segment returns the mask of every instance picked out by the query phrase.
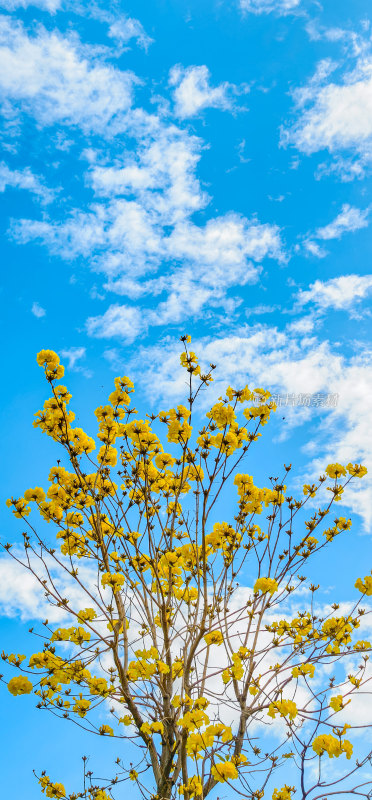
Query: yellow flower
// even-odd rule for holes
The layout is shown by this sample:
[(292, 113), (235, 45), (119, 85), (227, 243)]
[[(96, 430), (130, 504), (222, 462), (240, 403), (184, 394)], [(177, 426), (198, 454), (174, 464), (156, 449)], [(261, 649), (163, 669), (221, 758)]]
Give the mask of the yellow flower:
[(127, 391), (134, 390), (134, 385), (130, 378), (127, 376), (123, 376), (119, 377), (115, 377), (114, 382), (116, 389), (124, 389)]
[(355, 476), (361, 478), (365, 475), (366, 475), (368, 471), (366, 467), (359, 464), (355, 464), (349, 463), (347, 465), (347, 469), (350, 475)]
[(70, 627), (72, 628), (65, 629), (59, 628), (54, 631), (51, 637), (51, 642), (58, 641), (70, 641), (78, 645), (82, 645), (84, 641), (89, 641), (92, 635), (82, 627)]
[(84, 718), (87, 712), (90, 707), (90, 701), (88, 700), (84, 700), (80, 694), (80, 699), (76, 699), (72, 710), (76, 713), (82, 718)]
[(337, 758), (345, 752), (347, 759), (350, 759), (353, 751), (352, 744), (347, 740), (342, 741), (329, 734), (322, 734), (315, 738), (312, 745), (313, 751), (321, 757), (325, 751), (330, 758), (336, 757)]
[(35, 502), (39, 503), (45, 500), (45, 494), (44, 490), (40, 487), (35, 487), (34, 489), (30, 489), (26, 490), (24, 494), (24, 498), (26, 502)]
[(13, 653), (7, 656), (6, 657), (4, 653), (2, 653), (2, 658), (7, 660), (9, 662), (8, 663), (19, 666), (22, 662), (23, 661), (25, 660), (26, 656), (21, 654), (17, 654), (17, 655), (13, 654)]
[(115, 467), (117, 460), (117, 451), (115, 447), (103, 445), (99, 450), (97, 455), (97, 459), (99, 463), (103, 465)]
[(371, 644), (369, 641), (365, 640), (358, 640), (354, 645), (354, 650), (360, 651), (364, 650), (371, 649)]
[(160, 660), (158, 660), (157, 663), (157, 668), (159, 673), (162, 674), (167, 674), (170, 672), (170, 668), (167, 664)]
[(279, 712), (281, 716), (285, 717), (288, 716), (290, 720), (294, 719), (298, 713), (296, 704), (292, 701), (288, 700), (284, 700), (280, 701), (276, 701), (275, 703), (271, 703), (269, 707), (268, 715), (275, 719), (277, 713)]
[(160, 453), (155, 456), (155, 464), (159, 470), (164, 470), (173, 466), (175, 462), (175, 458), (170, 455), (171, 454), (165, 453)]
[(107, 735), (105, 734), (112, 736), (114, 735), (113, 729), (108, 725), (104, 724), (105, 725), (101, 725), (99, 729), (99, 733), (102, 735)]
[(140, 729), (142, 733), (147, 734), (145, 735), (151, 736), (152, 731), (151, 726), (148, 722), (144, 722), (146, 723), (143, 723)]
[(216, 765), (212, 767), (211, 772), (213, 776), (217, 781), (221, 782), (225, 782), (229, 780), (233, 780), (238, 778), (238, 771), (235, 765), (231, 762), (221, 762)]
[(221, 631), (217, 630), (207, 633), (204, 637), (205, 642), (209, 645), (215, 644), (219, 646), (223, 641), (223, 635)]
[(87, 454), (91, 452), (95, 449), (95, 444), (94, 440), (90, 437), (80, 428), (70, 429), (70, 435), (71, 445), (77, 454)]
[(101, 582), (103, 587), (107, 586), (111, 587), (114, 593), (119, 591), (119, 589), (123, 586), (125, 579), (123, 574), (119, 573), (113, 573), (115, 574), (108, 573), (104, 573), (101, 579)]
[(357, 588), (362, 594), (366, 594), (367, 596), (371, 596), (372, 594), (372, 575), (367, 575), (364, 579), (364, 583), (361, 578), (358, 578), (356, 582), (355, 583), (355, 588)]
[(9, 692), (15, 696), (19, 695), (28, 694), (32, 692), (33, 688), (33, 684), (29, 681), (27, 677), (23, 676), (16, 676), (10, 680), (8, 684), (8, 688)]
[(196, 709), (205, 708), (209, 706), (209, 702), (206, 697), (201, 696), (194, 701), (193, 705), (194, 709)]
[(299, 666), (292, 669), (292, 676), (297, 679), (300, 675), (304, 676), (308, 674), (310, 678), (313, 678), (315, 670), (315, 666), (313, 664), (309, 663), (304, 663)]
[(65, 787), (60, 783), (51, 783), (49, 776), (44, 775), (38, 780), (41, 787), (42, 792), (45, 793), (48, 798), (56, 798), (58, 799), (66, 797), (65, 791)]
[(335, 524), (338, 530), (342, 531), (343, 530), (348, 530), (352, 527), (352, 523), (351, 519), (346, 520), (346, 518), (342, 517), (340, 517), (335, 519)]
[(278, 584), (275, 579), (262, 577), (262, 578), (257, 579), (254, 585), (253, 590), (255, 593), (261, 591), (264, 595), (268, 591), (272, 596), (278, 589)]
[(159, 721), (157, 722), (152, 723), (151, 727), (153, 732), (163, 734), (164, 730), (164, 726), (162, 722)]
[(210, 727), (212, 733), (219, 738), (221, 738), (221, 741), (225, 743), (229, 741), (233, 738), (232, 730), (230, 726), (226, 726), (222, 723), (218, 723), (211, 726)]
[(336, 479), (341, 476), (346, 476), (346, 468), (340, 464), (339, 463), (335, 463), (327, 466), (325, 471), (327, 475), (331, 478), (336, 478)]
[(273, 794), (272, 796), (272, 800), (292, 800), (292, 795), (295, 791), (295, 787), (290, 787), (286, 785), (285, 786), (280, 789), (281, 790), (275, 789)]
[(316, 484), (305, 484), (303, 487), (303, 493), (305, 496), (308, 495), (312, 498), (316, 496), (317, 488)]
[(186, 712), (183, 717), (179, 719), (178, 724), (182, 727), (188, 730), (192, 731), (196, 729), (200, 729), (204, 725), (209, 723), (209, 718), (205, 712), (201, 709), (194, 709), (196, 710)]
[(132, 716), (130, 715), (126, 715), (118, 720), (122, 723), (126, 726), (129, 726), (133, 724), (134, 721)]
[(90, 608), (85, 608), (87, 609), (80, 610), (78, 614), (78, 621), (82, 623), (83, 624), (87, 621), (91, 621), (97, 617), (97, 615), (94, 609)]
[(116, 390), (109, 395), (109, 400), (111, 404), (115, 407), (122, 405), (126, 406), (130, 404), (130, 398), (128, 392), (121, 388), (116, 388)]
[(180, 358), (180, 363), (190, 374), (199, 375), (201, 374), (201, 370), (199, 365), (198, 360), (194, 352), (190, 351), (188, 354), (185, 352), (181, 353)]
[(22, 497), (18, 499), (12, 498), (6, 500), (7, 507), (13, 507), (13, 514), (18, 518), (22, 518), (29, 515), (31, 510), (29, 506), (27, 506), (25, 501)]
[(338, 695), (333, 697), (332, 697), (329, 704), (332, 709), (336, 712), (340, 711), (343, 707), (343, 697), (342, 695)]
[(43, 366), (49, 370), (53, 370), (56, 369), (60, 362), (59, 356), (54, 351), (50, 350), (41, 350), (37, 355), (36, 359), (39, 366)]
[(46, 796), (50, 798), (65, 798), (66, 795), (64, 786), (60, 783), (50, 783), (46, 788)]
[(133, 661), (129, 663), (127, 674), (128, 680), (136, 682), (139, 679), (148, 680), (155, 674), (157, 670), (157, 666), (154, 664), (150, 664), (143, 660)]
[(109, 692), (109, 691), (106, 679), (102, 677), (98, 678), (99, 677), (92, 677), (88, 682), (90, 693), (92, 695), (97, 695), (106, 696)]
[(200, 777), (196, 776), (193, 776), (189, 779), (187, 784), (182, 784), (179, 788), (179, 794), (183, 795), (187, 792), (190, 798), (197, 798), (201, 796), (203, 789), (203, 785)]

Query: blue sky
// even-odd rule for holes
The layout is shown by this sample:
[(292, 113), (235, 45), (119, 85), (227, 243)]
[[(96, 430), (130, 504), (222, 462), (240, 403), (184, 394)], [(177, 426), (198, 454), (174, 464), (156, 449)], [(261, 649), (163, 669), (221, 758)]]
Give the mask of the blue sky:
[[(49, 347), (61, 353), (81, 424), (90, 426), (92, 409), (106, 397), (115, 374), (129, 373), (139, 386), (138, 409), (144, 412), (182, 399), (183, 385), (178, 360), (180, 334), (190, 333), (203, 361), (217, 363), (215, 394), (229, 383), (262, 385), (279, 394), (284, 405), (258, 451), (256, 469), (264, 481), (269, 465), (292, 461), (299, 480), (316, 477), (329, 461), (360, 460), (372, 469), (371, 243), (372, 85), (371, 8), (368, 0), (309, 2), (305, 0), (159, 0), (109, 4), (47, 0), (1, 0), (0, 5), (0, 71), (1, 117), (0, 200), (2, 243), (3, 391), (2, 438), (6, 454), (2, 499), (42, 482), (55, 456), (53, 445), (32, 428), (32, 416), (46, 397), (35, 353)], [(27, 745), (25, 759), (18, 765), (20, 796), (39, 797), (30, 777), (31, 767), (53, 766), (52, 740), (71, 754), (71, 781), (80, 768), (77, 754), (84, 750), (78, 729), (62, 731), (58, 721), (39, 719), (30, 702), (22, 705), (7, 697), (3, 705), (7, 729), (4, 786), (10, 788), (15, 764), (12, 740)], [(333, 565), (317, 565), (327, 592), (332, 587), (344, 598), (365, 565), (372, 519), (370, 478), (346, 497), (343, 513), (354, 514), (354, 547), (337, 543)], [(13, 651), (24, 641), (29, 619), (44, 618), (34, 596), (1, 558), (2, 642)], [(20, 529), (6, 510), (1, 518), (4, 538), (16, 541)], [(316, 406), (318, 396), (336, 398), (336, 405)], [(41, 765), (36, 733), (42, 737), (45, 760)], [(312, 398), (310, 406), (298, 405), (300, 394)]]

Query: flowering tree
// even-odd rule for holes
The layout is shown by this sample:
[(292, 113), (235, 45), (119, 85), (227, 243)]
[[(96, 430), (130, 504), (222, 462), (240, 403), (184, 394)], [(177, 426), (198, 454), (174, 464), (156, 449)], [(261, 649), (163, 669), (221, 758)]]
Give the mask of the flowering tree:
[[(100, 447), (81, 428), (73, 427), (74, 413), (68, 409), (71, 395), (59, 382), (65, 371), (54, 351), (42, 350), (37, 357), (52, 391), (33, 423), (62, 447), (65, 459), (50, 469), (48, 490), (37, 487), (7, 501), (16, 515), (29, 525), (24, 535), (24, 558), (8, 543), (3, 547), (35, 575), (49, 603), (71, 623), (57, 629), (46, 621), (42, 651), (32, 654), (25, 666), (25, 655), (3, 654), (3, 659), (19, 671), (7, 684), (13, 696), (35, 692), (38, 707), (75, 722), (94, 734), (129, 741), (138, 748), (135, 762), (117, 759), (115, 775), (97, 785), (85, 771), (83, 789), (67, 796), (64, 785), (43, 773), (38, 776), (42, 792), (49, 798), (100, 800), (123, 797), (122, 781), (132, 780), (143, 798), (196, 800), (216, 795), (222, 784), (245, 798), (263, 798), (274, 780), (273, 800), (291, 800), (297, 786), (298, 796), (310, 800), (344, 794), (371, 797), (366, 766), (370, 756), (353, 759), (352, 723), (346, 724), (343, 711), (356, 692), (366, 691), (369, 643), (356, 636), (364, 610), (355, 606), (345, 615), (337, 615), (338, 604), (319, 616), (313, 601), (317, 588), (300, 573), (315, 553), (330, 548), (336, 538), (351, 527), (351, 520), (337, 516), (330, 521), (331, 510), (351, 480), (363, 477), (367, 470), (359, 464), (330, 464), (316, 484), (304, 486), (301, 500), (287, 495), (285, 481), (291, 467), (285, 465), (283, 479), (271, 478), (269, 488), (258, 486), (242, 466), (275, 407), (267, 390), (231, 389), (207, 412), (204, 426), (194, 434), (191, 420), (200, 390), (212, 382), (212, 371), (202, 374), (196, 355), (189, 350), (190, 337), (181, 337), (185, 348), (180, 360), (188, 375), (187, 403), (140, 421), (130, 404), (133, 385), (128, 377), (117, 378), (108, 404), (96, 409)], [(236, 516), (216, 522), (226, 488), (231, 493), (237, 491)], [(56, 532), (57, 545), (31, 523), (32, 504)], [(302, 512), (307, 505), (326, 484), (327, 500), (310, 516)], [(362, 595), (372, 595), (372, 576), (367, 576), (354, 584)], [(237, 579), (244, 569), (252, 576), (252, 590), (239, 586)], [(342, 662), (352, 663), (356, 653), (360, 664), (346, 677)], [(345, 765), (334, 773), (329, 771), (333, 756)], [(110, 724), (100, 724), (104, 711)]]

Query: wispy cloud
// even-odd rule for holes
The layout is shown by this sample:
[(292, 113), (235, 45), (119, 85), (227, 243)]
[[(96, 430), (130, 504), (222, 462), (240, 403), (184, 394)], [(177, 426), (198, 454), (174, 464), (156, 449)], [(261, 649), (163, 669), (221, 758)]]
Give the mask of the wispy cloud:
[(38, 318), (43, 318), (46, 314), (46, 310), (36, 301), (35, 301), (32, 306), (31, 311), (34, 316)]
[(271, 305), (261, 304), (249, 309), (247, 309), (245, 313), (246, 317), (255, 316), (259, 316), (269, 314), (281, 309), (279, 305)]
[(4, 8), (11, 11), (15, 10), (19, 8), (26, 8), (30, 6), (34, 6), (46, 11), (53, 13), (57, 11), (62, 5), (62, 0), (0, 0), (0, 8)]
[[(370, 208), (362, 210), (345, 203), (340, 212), (335, 219), (325, 226), (317, 228), (314, 232), (305, 236), (302, 245), (306, 252), (320, 258), (324, 258), (327, 254), (327, 250), (319, 244), (319, 241), (329, 241), (335, 239), (339, 239), (346, 233), (353, 233), (366, 227), (368, 227), (369, 223)], [(301, 249), (299, 245), (297, 249)]]
[(231, 110), (236, 109), (236, 95), (249, 90), (247, 86), (238, 87), (228, 82), (224, 82), (216, 86), (212, 86), (210, 82), (211, 78), (210, 72), (207, 66), (190, 66), (186, 68), (176, 64), (169, 72), (169, 85), (173, 87), (174, 109), (176, 115), (182, 119), (194, 116), (207, 107), (223, 110)]
[(240, 7), (244, 12), (251, 13), (258, 15), (262, 14), (275, 13), (278, 15), (284, 15), (293, 12), (298, 9), (301, 3), (301, 0), (240, 0)]
[(61, 350), (61, 357), (65, 360), (67, 360), (68, 366), (69, 369), (74, 371), (83, 373), (85, 377), (92, 378), (92, 372), (84, 367), (80, 362), (85, 359), (86, 355), (86, 348), (82, 346), (77, 346)]
[(128, 281), (125, 277), (107, 283), (107, 287), (120, 293), (134, 296), (165, 294), (166, 298), (154, 306), (146, 308), (143, 304), (136, 307), (114, 304), (103, 315), (88, 319), (87, 330), (90, 335), (106, 338), (117, 336), (131, 341), (150, 328), (180, 322), (194, 317), (206, 308), (210, 314), (213, 309), (220, 306), (231, 313), (240, 302), (239, 297), (227, 299), (227, 289), (256, 282), (260, 273), (260, 261), (266, 257), (281, 260), (283, 256), (279, 230), (276, 226), (261, 224), (255, 220), (249, 221), (234, 214), (208, 221), (205, 227), (196, 226), (189, 222), (176, 225), (171, 235), (162, 239), (163, 256), (180, 264), (179, 268), (173, 269), (165, 276), (145, 282)]
[[(8, 18), (0, 20), (0, 91), (7, 103), (14, 103), (20, 115), (33, 117), (40, 128), (56, 124), (99, 134), (100, 139), (82, 153), (80, 164), (86, 163), (85, 184), (94, 200), (71, 209), (65, 214), (34, 219), (13, 220), (11, 231), (17, 242), (41, 241), (54, 254), (67, 260), (89, 258), (91, 269), (105, 276), (105, 289), (119, 296), (141, 301), (141, 305), (113, 302), (102, 315), (89, 317), (86, 328), (89, 334), (98, 337), (119, 336), (130, 341), (154, 326), (176, 324), (201, 313), (209, 315), (222, 306), (229, 315), (240, 305), (239, 288), (258, 280), (264, 259), (285, 260), (280, 227), (232, 212), (196, 221), (193, 214), (207, 207), (209, 198), (198, 178), (196, 169), (205, 145), (200, 139), (170, 120), (162, 110), (152, 114), (132, 104), (136, 76), (106, 64), (101, 53), (73, 36), (48, 31), (40, 25), (32, 35), (19, 23), (10, 25)], [(187, 68), (174, 67), (170, 75), (181, 117), (194, 113), (208, 105), (230, 108), (236, 94), (247, 89), (226, 83), (213, 88), (207, 66)], [(114, 131), (130, 132), (130, 147), (118, 150), (110, 137)], [(126, 33), (141, 32), (133, 20)], [(239, 290), (236, 297), (227, 295), (235, 286)], [(148, 304), (142, 302), (145, 297), (152, 298)]]
[(31, 6), (36, 7), (43, 11), (53, 14), (57, 11), (61, 10), (67, 12), (72, 10), (74, 14), (91, 17), (99, 20), (107, 24), (108, 28), (107, 35), (121, 46), (126, 45), (133, 39), (139, 46), (147, 50), (153, 40), (146, 32), (142, 24), (138, 19), (121, 14), (114, 13), (107, 8), (100, 8), (99, 5), (89, 3), (84, 0), (0, 0), (0, 7), (9, 11), (15, 11), (18, 9), (25, 9)]
[(132, 340), (152, 326), (179, 322), (200, 313), (202, 309), (212, 310), (222, 306), (231, 312), (241, 300), (227, 297), (227, 290), (257, 281), (261, 271), (261, 261), (267, 257), (281, 262), (285, 259), (280, 227), (232, 213), (210, 218), (205, 224), (192, 222), (193, 213), (207, 205), (208, 197), (202, 190), (196, 175), (196, 168), (201, 152), (201, 141), (173, 126), (162, 123), (158, 128), (156, 138), (152, 137), (135, 151), (124, 155), (122, 167), (118, 158), (115, 166), (98, 164), (96, 154), (91, 154), (87, 179), (100, 201), (91, 205), (88, 211), (74, 210), (65, 221), (31, 220), (14, 221), (12, 229), (14, 237), (21, 242), (40, 239), (54, 253), (67, 259), (89, 256), (92, 267), (106, 276), (105, 290), (130, 298), (159, 297), (160, 302), (150, 307), (113, 304), (101, 316), (88, 318), (88, 334), (105, 338), (116, 335)]
[[(295, 107), (295, 117), (293, 122), (282, 128), (281, 141), (283, 145), (292, 145), (305, 154), (309, 155), (327, 149), (334, 157), (330, 166), (321, 165), (319, 175), (330, 170), (337, 171), (344, 180), (363, 176), (365, 168), (372, 163), (372, 58), (370, 44), (351, 34), (346, 37), (348, 43), (352, 40), (352, 46), (347, 49), (348, 57), (339, 63), (334, 63), (327, 60), (320, 62), (314, 76), (302, 87), (293, 92)], [(338, 80), (330, 80), (330, 75), (337, 67), (342, 74)], [(346, 32), (342, 31), (343, 36), (338, 36), (342, 40), (346, 36)]]
[(369, 222), (368, 217), (369, 217), (370, 209), (361, 210), (348, 204), (344, 204), (341, 211), (333, 221), (324, 227), (318, 228), (315, 234), (316, 238), (324, 240), (339, 239), (345, 232), (354, 232), (363, 228), (368, 227)]
[(139, 20), (135, 18), (122, 16), (111, 22), (109, 26), (108, 35), (122, 45), (127, 43), (133, 39), (135, 39), (138, 45), (146, 50), (147, 50), (153, 41), (147, 34)]
[(42, 125), (52, 125), (56, 123), (79, 126), (86, 131), (91, 130), (100, 131), (116, 118), (125, 116), (125, 112), (131, 107), (133, 86), (138, 81), (132, 73), (117, 70), (109, 65), (98, 63), (94, 57), (94, 47), (89, 59), (89, 48), (82, 45), (77, 36), (64, 37), (58, 31), (50, 32), (39, 25), (36, 35), (30, 35), (19, 21), (2, 16), (0, 20), (0, 96), (18, 112), (23, 111), (31, 115)]
[(316, 280), (305, 292), (301, 290), (297, 296), (297, 303), (301, 306), (309, 304), (315, 305), (319, 309), (323, 310), (331, 308), (339, 310), (343, 309), (345, 310), (352, 309), (355, 305), (368, 296), (372, 289), (372, 275), (368, 275), (362, 276), (354, 274), (350, 274), (331, 279), (327, 281)]
[(148, 322), (144, 317), (143, 313), (140, 308), (116, 304), (112, 304), (103, 315), (88, 318), (86, 325), (88, 334), (98, 338), (120, 338), (130, 342), (136, 338), (147, 329)]
[(33, 173), (29, 167), (18, 170), (9, 168), (9, 166), (2, 161), (0, 164), (0, 192), (4, 192), (8, 188), (23, 189), (37, 196), (42, 203), (49, 203), (55, 198), (55, 192), (48, 188), (41, 177)]

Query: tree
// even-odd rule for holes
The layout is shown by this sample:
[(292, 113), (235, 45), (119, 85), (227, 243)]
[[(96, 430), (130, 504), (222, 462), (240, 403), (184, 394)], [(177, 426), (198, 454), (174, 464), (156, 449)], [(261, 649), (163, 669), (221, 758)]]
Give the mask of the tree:
[[(28, 526), (24, 535), (24, 560), (9, 543), (3, 547), (35, 575), (51, 606), (60, 608), (72, 625), (55, 628), (45, 621), (46, 643), (24, 666), (25, 656), (3, 653), (3, 659), (20, 671), (7, 683), (13, 695), (35, 692), (38, 707), (73, 721), (94, 734), (128, 740), (139, 748), (136, 764), (117, 760), (115, 776), (95, 785), (84, 764), (84, 788), (68, 797), (95, 800), (119, 797), (122, 781), (135, 781), (139, 795), (160, 800), (206, 798), (227, 787), (245, 798), (263, 798), (275, 777), (272, 800), (291, 800), (296, 788), (286, 782), (295, 780), (299, 797), (311, 800), (345, 794), (369, 797), (371, 782), (363, 769), (370, 761), (370, 754), (353, 760), (352, 723), (345, 724), (343, 710), (356, 692), (366, 691), (369, 642), (355, 639), (364, 611), (356, 605), (343, 615), (337, 615), (338, 604), (319, 616), (314, 601), (317, 588), (300, 573), (316, 553), (330, 548), (336, 538), (351, 527), (351, 520), (339, 516), (326, 522), (350, 481), (365, 475), (365, 466), (330, 464), (316, 483), (304, 486), (301, 500), (285, 493), (291, 466), (285, 466), (282, 480), (272, 476), (269, 488), (260, 488), (241, 467), (276, 407), (267, 390), (228, 389), (206, 415), (205, 425), (194, 435), (192, 421), (200, 391), (211, 384), (214, 364), (208, 374), (202, 374), (196, 355), (189, 350), (190, 337), (184, 337), (181, 363), (188, 375), (187, 403), (140, 420), (130, 404), (133, 385), (129, 377), (117, 378), (107, 405), (97, 408), (99, 451), (94, 459), (95, 440), (73, 425), (69, 390), (58, 383), (65, 373), (56, 353), (45, 349), (36, 356), (53, 393), (33, 423), (63, 448), (65, 458), (50, 470), (48, 492), (38, 487), (6, 502)], [(42, 792), (49, 798), (66, 798), (65, 787), (44, 773), (38, 776)], [(54, 525), (57, 544), (40, 534), (29, 518), (32, 503), (46, 523)], [(238, 495), (235, 517), (227, 510), (228, 521), (215, 521), (227, 492), (233, 491)], [(367, 576), (354, 584), (362, 595), (372, 595), (372, 576)], [(237, 580), (243, 568), (251, 571), (253, 589), (239, 587)], [(347, 765), (328, 776), (327, 762), (335, 756)], [(111, 724), (98, 725), (96, 709), (104, 704)], [(346, 678), (343, 663), (356, 655), (361, 662)], [(317, 511), (313, 499), (319, 494), (326, 499)], [(302, 511), (307, 505), (314, 511), (306, 520)], [(162, 445), (161, 428), (167, 433), (167, 446)], [(84, 607), (73, 599), (84, 595)]]

